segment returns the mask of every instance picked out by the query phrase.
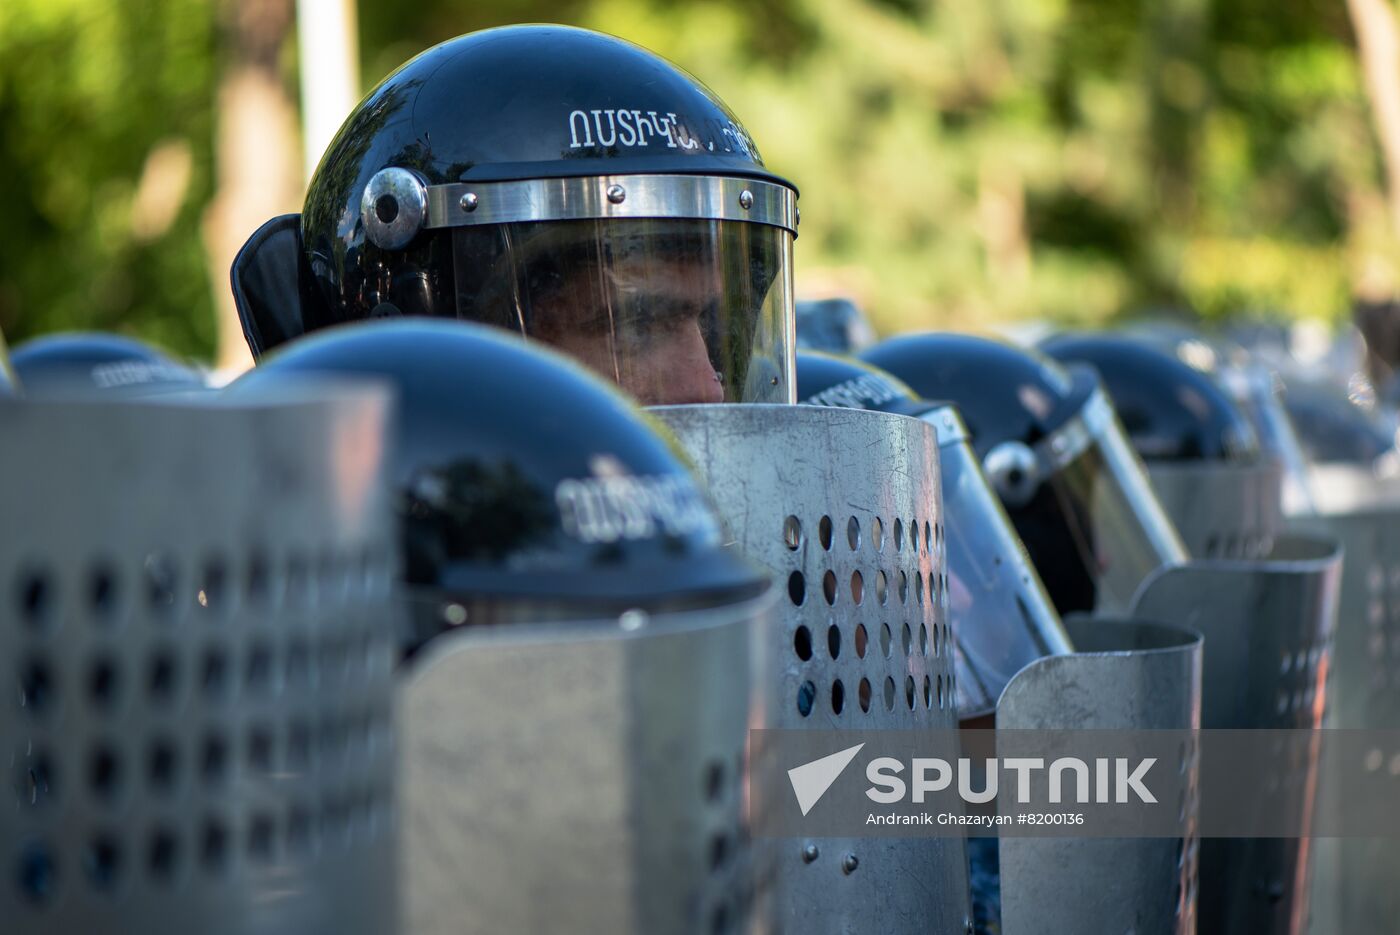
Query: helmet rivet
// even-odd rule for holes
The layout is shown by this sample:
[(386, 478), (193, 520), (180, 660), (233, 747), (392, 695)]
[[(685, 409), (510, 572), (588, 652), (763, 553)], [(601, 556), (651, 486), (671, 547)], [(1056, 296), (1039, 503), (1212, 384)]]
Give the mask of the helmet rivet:
[(807, 844), (802, 851), (802, 858), (804, 862), (809, 864), (815, 861), (819, 855), (819, 850), (815, 844)]
[(843, 858), (842, 865), (843, 873), (848, 875), (854, 872), (858, 866), (858, 858), (853, 854), (848, 854)]
[(461, 209), (465, 212), (472, 212), (478, 207), (479, 201), (478, 196), (472, 192), (467, 192), (462, 195), (459, 202)]
[(634, 632), (646, 626), (648, 620), (648, 616), (645, 611), (635, 608), (623, 612), (618, 618), (618, 622), (621, 629), (627, 632)]
[(739, 194), (739, 203), (742, 208), (746, 210), (752, 208), (754, 200), (752, 192), (746, 189)]
[(448, 603), (444, 609), (443, 614), (445, 621), (452, 626), (462, 626), (467, 622), (468, 616), (467, 610), (463, 605), (456, 603)]
[(613, 204), (620, 204), (626, 199), (626, 191), (622, 186), (614, 184), (608, 187), (606, 194), (609, 201)]

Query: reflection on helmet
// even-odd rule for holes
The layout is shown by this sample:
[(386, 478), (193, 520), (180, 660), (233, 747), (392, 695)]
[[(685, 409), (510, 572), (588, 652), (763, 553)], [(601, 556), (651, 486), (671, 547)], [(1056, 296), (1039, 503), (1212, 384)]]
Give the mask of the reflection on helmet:
[(1046, 357), (1002, 342), (964, 335), (922, 334), (889, 339), (863, 352), (861, 358), (896, 375), (927, 399), (946, 399), (960, 408), (975, 448), (1059, 612), (1125, 610), (1142, 579), (1159, 566), (1184, 560), (1185, 552), (1146, 480), (1092, 372), (1064, 370)]
[(347, 119), (312, 180), (297, 232), (279, 218), (253, 236), (233, 267), (234, 291), (254, 355), (296, 334), (344, 321), (400, 315), (450, 317), (486, 322), (553, 345), (615, 382), (645, 404), (730, 401), (793, 402), (791, 258), (797, 222), (795, 189), (766, 169), (751, 137), (713, 94), (675, 66), (627, 42), (584, 30), (554, 26), (514, 26), (465, 35), (428, 50), (382, 82)]
[[(710, 506), (663, 435), (611, 388), (561, 357), (483, 327), (417, 320), (376, 323), (334, 330), (295, 342), (231, 385), (229, 394), (254, 394), (317, 376), (361, 376), (385, 380), (397, 391), (396, 442), (391, 463), (405, 553), (404, 577), (416, 610), (405, 648), (410, 652), (441, 631), (464, 625), (598, 618), (636, 608), (651, 613), (711, 606), (757, 592), (762, 577), (720, 548), (718, 526)], [(510, 406), (489, 404), (506, 396)]]
[(798, 352), (798, 388), (805, 404), (884, 411), (920, 418), (934, 427), (938, 437), (948, 580), (945, 592), (954, 638), (958, 713), (963, 722), (992, 713), (1003, 689), (1018, 670), (1039, 657), (1071, 651), (1070, 643), (1042, 583), (1004, 511), (988, 485), (957, 413), (949, 405), (922, 400), (896, 377), (869, 364), (812, 351)]
[(64, 333), (33, 339), (15, 347), (11, 360), (15, 375), (27, 396), (35, 398), (59, 398), (81, 396), (121, 396), (127, 398), (199, 390), (206, 386), (198, 371), (173, 359), (160, 350), (131, 338), (103, 333)]

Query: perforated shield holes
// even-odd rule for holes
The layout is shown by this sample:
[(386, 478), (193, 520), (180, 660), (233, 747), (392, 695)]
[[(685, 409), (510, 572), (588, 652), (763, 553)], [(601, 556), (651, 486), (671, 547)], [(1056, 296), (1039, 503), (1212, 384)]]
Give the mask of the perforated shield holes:
[(1155, 462), (1147, 466), (1153, 489), (1191, 556), (1200, 559), (1252, 560), (1266, 557), (1272, 549), (1274, 540), (1283, 530), (1283, 466), (1274, 462), (1245, 466), (1204, 462), (1177, 463)]
[[(1204, 729), (1284, 728), (1308, 730), (1321, 726), (1323, 685), (1337, 614), (1337, 596), (1341, 578), (1341, 552), (1335, 540), (1291, 535), (1278, 537), (1268, 560), (1191, 564), (1159, 571), (1141, 590), (1134, 613), (1142, 619), (1187, 623), (1218, 650), (1205, 653), (1201, 721)], [(1199, 917), (1201, 930), (1219, 930), (1227, 924), (1259, 932), (1307, 916), (1307, 881), (1310, 848), (1296, 839), (1243, 840), (1214, 838), (1204, 841), (1201, 848)], [(1304, 829), (1312, 812), (1317, 769), (1315, 747), (1305, 756), (1279, 751), (1274, 768), (1279, 796), (1270, 807), (1289, 810)], [(1279, 882), (1276, 896), (1263, 898), (1251, 881)], [(1239, 691), (1241, 671), (1250, 673), (1246, 691)], [(1291, 658), (1286, 672), (1281, 661), (1286, 653)]]
[[(384, 742), (332, 751), (313, 736), (294, 757), (290, 741), (295, 723), (364, 724), (388, 738), (394, 541), (372, 446), (361, 449), (360, 477), (346, 476), (346, 438), (373, 438), (385, 406), (379, 395), (347, 390), (289, 405), (205, 408), (127, 404), (0, 406), (7, 455), (0, 462), (0, 513), (26, 534), (0, 539), (0, 651), (17, 704), (0, 705), (0, 735), (8, 749), (10, 806), (0, 816), (0, 844), (9, 873), (0, 880), (0, 914), (5, 932), (247, 933), (252, 927), (381, 935), (394, 927), (392, 822), (364, 818), (392, 813), (392, 747)], [(272, 588), (294, 550), (310, 549), (341, 569), (369, 563), (354, 587), (322, 590), (323, 599), (291, 609)], [(289, 678), (293, 645), (317, 647), (347, 640), (371, 647), (332, 678), (324, 668), (295, 682)], [(354, 802), (351, 835), (333, 842), (322, 834), (325, 805)], [(304, 815), (295, 832), (320, 849), (294, 848), (290, 814)]]
[[(937, 683), (952, 685), (952, 653), (934, 651), (923, 635), (946, 625), (944, 603), (928, 599), (928, 587), (944, 570), (933, 532), (941, 511), (935, 438), (931, 427), (917, 420), (877, 413), (820, 407), (720, 406), (655, 408), (702, 471), (732, 538), (749, 557), (770, 568), (779, 580), (820, 582), (821, 599), (787, 600), (780, 625), (773, 630), (766, 688), (770, 727), (954, 729), (957, 722), (953, 706), (925, 703)], [(852, 931), (961, 931), (968, 914), (965, 851), (961, 841), (947, 839), (889, 840), (827, 841), (810, 860), (800, 848), (778, 848), (768, 928), (813, 933)], [(814, 543), (792, 549), (792, 526), (817, 529)], [(911, 874), (928, 885), (907, 886)], [(853, 871), (842, 871), (847, 854)]]

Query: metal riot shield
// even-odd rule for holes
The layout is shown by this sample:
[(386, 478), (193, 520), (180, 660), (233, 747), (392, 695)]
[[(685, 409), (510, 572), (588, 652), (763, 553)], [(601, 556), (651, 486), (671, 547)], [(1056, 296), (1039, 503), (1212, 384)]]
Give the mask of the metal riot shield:
[[(1045, 932), (1132, 932), (1138, 935), (1192, 935), (1196, 929), (1198, 837), (1190, 831), (1182, 838), (1095, 839), (1007, 837), (1000, 840), (1001, 930), (1006, 935), (1034, 935)], [(1202, 638), (1192, 630), (1160, 624), (1072, 616), (1064, 622), (1077, 653), (1038, 659), (1017, 674), (1002, 695), (997, 708), (997, 729), (1066, 730), (1156, 730), (1195, 731), (1200, 725)], [(1193, 744), (1183, 747), (1175, 767), (1195, 786), (1197, 754)], [(1187, 804), (1187, 829), (1194, 828), (1194, 795)]]
[[(1369, 471), (1337, 464), (1326, 467), (1316, 490), (1329, 509), (1314, 516), (1297, 518), (1295, 526), (1337, 537), (1345, 549), (1338, 626), (1329, 674), (1326, 726), (1333, 728), (1390, 730), (1400, 728), (1400, 491), (1372, 477)], [(1311, 911), (1313, 935), (1347, 932), (1386, 931), (1400, 916), (1400, 893), (1393, 884), (1400, 873), (1400, 842), (1378, 838), (1318, 838), (1313, 841), (1315, 851)], [(1322, 784), (1323, 808), (1339, 806), (1325, 777)]]
[(1205, 462), (1153, 462), (1148, 464), (1148, 475), (1158, 499), (1175, 526), (1190, 555), (1202, 559), (1255, 559), (1269, 555), (1283, 522), (1283, 469), (1279, 462), (1266, 461), (1258, 464), (1243, 465)]
[(748, 931), (753, 876), (742, 806), (750, 696), (750, 648), (768, 625), (777, 591), (730, 606), (651, 616), (632, 610), (615, 619), (466, 629), (437, 638), (409, 666), (399, 698), (403, 835), (402, 881), (406, 931), (419, 934), (571, 931), (585, 933), (735, 933)]
[[(1201, 725), (1204, 729), (1315, 729), (1321, 722), (1341, 577), (1341, 549), (1334, 540), (1289, 535), (1277, 537), (1267, 559), (1201, 561), (1162, 570), (1145, 584), (1137, 597), (1134, 617), (1182, 624), (1200, 632), (1205, 639)], [(1306, 838), (1233, 839), (1206, 838), (1200, 850), (1198, 924), (1202, 935), (1242, 932), (1299, 935), (1306, 926), (1310, 853)], [(1305, 751), (1279, 751), (1279, 801), (1299, 815), (1299, 826), (1305, 828), (1314, 804), (1317, 776), (1316, 745)], [(1204, 786), (1202, 808), (1208, 811), (1210, 788)]]
[(393, 933), (395, 916), (391, 695), (396, 551), (381, 462), (386, 400), (378, 393), (340, 390), (279, 405), (0, 402), (0, 511), (7, 534), (0, 538), (0, 659), (6, 660), (9, 702), (0, 708), (9, 805), (0, 812), (0, 843), (9, 872), (0, 888), (0, 917), (8, 933), (138, 932), (159, 935), (335, 932), (359, 935)]
[[(713, 405), (657, 408), (649, 411), (672, 429), (704, 478), (734, 541), (748, 556), (771, 569), (786, 594), (780, 619), (768, 632), (771, 661), (761, 677), (768, 704), (760, 726), (778, 728), (957, 729), (952, 641), (947, 615), (946, 551), (935, 434), (929, 424), (903, 416), (841, 408)], [(951, 838), (772, 840), (769, 929), (786, 933), (912, 932), (962, 935), (971, 925), (965, 841)]]

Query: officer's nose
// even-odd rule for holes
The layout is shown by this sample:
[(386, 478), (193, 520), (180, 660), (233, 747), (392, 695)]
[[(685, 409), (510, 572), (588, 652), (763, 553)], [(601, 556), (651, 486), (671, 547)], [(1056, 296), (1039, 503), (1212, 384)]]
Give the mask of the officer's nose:
[(709, 352), (697, 322), (682, 327), (666, 342), (662, 353), (656, 355), (657, 368), (652, 375), (652, 389), (650, 403), (658, 405), (724, 402), (724, 388), (710, 360)]

